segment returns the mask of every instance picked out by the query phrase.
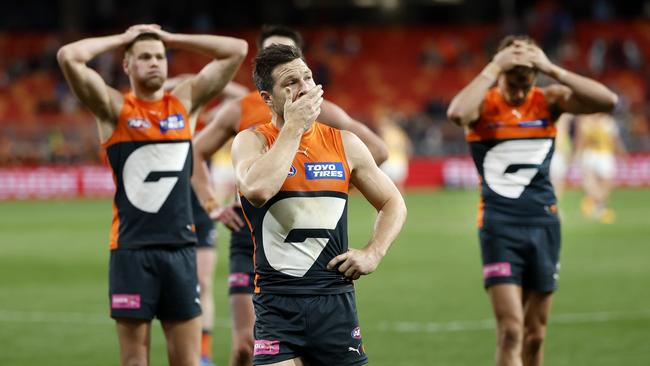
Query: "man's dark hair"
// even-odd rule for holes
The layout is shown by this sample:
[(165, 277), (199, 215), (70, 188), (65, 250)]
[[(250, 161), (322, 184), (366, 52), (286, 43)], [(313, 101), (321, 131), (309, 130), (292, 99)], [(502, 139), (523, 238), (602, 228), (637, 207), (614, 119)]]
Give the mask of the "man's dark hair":
[(277, 66), (287, 63), (299, 58), (304, 60), (301, 52), (298, 48), (286, 45), (274, 44), (261, 50), (253, 60), (253, 79), (256, 86), (259, 91), (271, 91), (274, 85), (272, 73)]
[[(126, 53), (130, 52), (134, 44), (140, 41), (151, 40), (157, 40), (162, 42), (162, 40), (157, 33), (141, 33), (125, 46), (125, 53)], [(163, 41), (163, 45), (165, 45), (164, 43)]]
[[(497, 49), (497, 53), (502, 50), (512, 45), (516, 42), (519, 41), (536, 46), (538, 46), (535, 40), (531, 37), (527, 35), (508, 35), (501, 40)], [(536, 74), (537, 70), (531, 67), (521, 66), (516, 66), (506, 72), (507, 74), (515, 77), (520, 80), (526, 79), (532, 74)]]
[(527, 35), (508, 35), (501, 40), (497, 49), (497, 53), (505, 48), (509, 47), (510, 46), (516, 42), (519, 41), (537, 46), (537, 44), (533, 38)]
[(302, 36), (299, 32), (293, 29), (286, 26), (280, 25), (264, 25), (257, 39), (257, 46), (258, 50), (261, 50), (263, 44), (266, 39), (275, 36), (287, 37), (293, 40), (297, 48), (302, 49), (304, 45)]

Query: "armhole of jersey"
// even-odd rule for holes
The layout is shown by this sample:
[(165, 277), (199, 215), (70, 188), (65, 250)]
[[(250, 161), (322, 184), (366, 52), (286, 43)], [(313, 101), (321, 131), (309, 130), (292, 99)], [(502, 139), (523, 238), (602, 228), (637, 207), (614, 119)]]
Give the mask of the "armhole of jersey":
[(330, 128), (332, 132), (336, 148), (342, 158), (342, 161), (345, 167), (346, 172), (346, 176), (350, 179), (351, 171), (349, 163), (347, 159), (347, 155), (345, 151), (345, 147), (343, 141), (343, 135), (340, 129)]
[(267, 145), (267, 149), (269, 149), (272, 147), (274, 140), (271, 134), (266, 130), (265, 125), (261, 125), (261, 126), (254, 127), (247, 129), (249, 130), (253, 133), (257, 135), (261, 135), (264, 139)]
[[(100, 144), (100, 148), (101, 147), (105, 149), (109, 147), (109, 146), (113, 144), (116, 136), (120, 131), (119, 130), (121, 127), (120, 122), (123, 118), (125, 112), (125, 108), (127, 104), (127, 98), (128, 94), (122, 94), (123, 98), (123, 103), (117, 115), (117, 118), (113, 127), (113, 130), (111, 134), (105, 141)], [(101, 129), (101, 124), (104, 122), (97, 120), (98, 125), (98, 129)]]

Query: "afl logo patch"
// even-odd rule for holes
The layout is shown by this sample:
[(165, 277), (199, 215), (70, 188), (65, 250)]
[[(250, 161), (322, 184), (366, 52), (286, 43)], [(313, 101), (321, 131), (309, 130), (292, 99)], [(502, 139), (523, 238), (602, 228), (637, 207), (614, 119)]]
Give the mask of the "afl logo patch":
[(295, 167), (292, 164), (288, 173), (288, 176), (291, 177), (295, 175), (297, 171)]

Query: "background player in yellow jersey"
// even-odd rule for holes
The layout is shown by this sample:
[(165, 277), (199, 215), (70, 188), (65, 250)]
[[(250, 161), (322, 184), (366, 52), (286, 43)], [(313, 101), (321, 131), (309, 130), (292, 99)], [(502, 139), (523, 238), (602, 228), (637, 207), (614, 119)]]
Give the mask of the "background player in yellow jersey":
[[(560, 243), (560, 230), (555, 197), (549, 176), (549, 167), (554, 148), (555, 122), (562, 113), (590, 113), (612, 111), (618, 97), (602, 84), (554, 65), (532, 39), (526, 36), (510, 36), (503, 39), (493, 60), (451, 101), (447, 116), (455, 123), (465, 128), (470, 150), (481, 179), (481, 201), (479, 215), (479, 233), (483, 266), (484, 285), (487, 290), (497, 322), (496, 364), (500, 366), (513, 365), (541, 365), (543, 361), (542, 347), (552, 300), (552, 294), (557, 285)], [(534, 87), (537, 73), (542, 73), (558, 82), (543, 88)]]
[(383, 110), (376, 113), (375, 119), (378, 125), (377, 129), (383, 140), (384, 140), (389, 152), (387, 160), (379, 166), (392, 180), (402, 193), (404, 189), (404, 185), (408, 175), (409, 158), (412, 152), (412, 145), (409, 137), (396, 121), (392, 117), (389, 111)]
[(625, 154), (625, 149), (615, 120), (611, 115), (603, 113), (579, 116), (578, 120), (576, 138), (576, 153), (580, 162), (583, 188), (586, 195), (581, 202), (581, 209), (584, 215), (604, 223), (612, 223), (616, 217), (614, 211), (607, 206), (608, 199), (613, 187), (616, 173), (616, 155), (621, 156)]
[[(154, 317), (159, 318), (165, 334), (170, 365), (198, 365), (200, 350), (200, 312), (195, 247), (196, 243), (190, 199), (191, 137), (194, 126), (189, 116), (220, 91), (231, 80), (247, 53), (247, 42), (235, 38), (206, 35), (173, 34), (163, 30), (157, 25), (135, 25), (122, 34), (85, 39), (66, 45), (59, 50), (57, 57), (68, 84), (75, 94), (91, 111), (98, 121), (99, 135), (114, 173), (117, 189), (114, 200), (109, 273), (109, 293), (111, 304), (111, 316), (115, 319), (120, 348), (120, 364), (125, 365), (147, 365), (149, 361), (151, 322)], [(201, 53), (213, 59), (196, 75), (179, 84), (168, 94), (163, 87), (167, 74), (166, 45)], [(107, 85), (97, 72), (86, 65), (98, 54), (126, 46), (123, 66), (133, 90), (125, 95)]]
[(563, 113), (555, 123), (556, 127), (555, 150), (551, 161), (550, 172), (550, 176), (556, 196), (559, 200), (563, 194), (566, 186), (567, 177), (574, 154), (571, 129), (574, 122), (575, 116), (568, 113)]
[[(323, 87), (315, 85), (311, 72), (297, 48), (284, 45), (272, 45), (259, 52), (254, 63), (254, 79), (261, 96), (272, 112), (272, 122), (239, 133), (233, 142), (232, 155), (238, 187), (247, 221), (255, 241), (255, 365), (359, 365), (367, 362), (355, 308), (352, 281), (375, 270), (400, 231), (406, 216), (406, 206), (397, 188), (377, 166), (366, 146), (352, 133), (332, 128), (314, 121), (321, 112)], [(347, 192), (349, 183), (353, 184), (378, 211), (373, 233), (367, 245), (361, 249), (347, 249)]]
[[(193, 184), (200, 199), (208, 206), (213, 205), (219, 192), (209, 192), (211, 187), (205, 162), (229, 140), (239, 132), (256, 125), (268, 123), (273, 115), (256, 90), (243, 97), (224, 104), (205, 129), (195, 137), (194, 151), (195, 167)], [(230, 245), (229, 270), (229, 292), (232, 321), (232, 350), (230, 360), (231, 366), (246, 366), (252, 363), (254, 341), (253, 336), (253, 326), (255, 318), (252, 301), (253, 287), (253, 244), (250, 232), (247, 227), (232, 231)], [(386, 160), (387, 150), (383, 141), (361, 122), (355, 120), (334, 103), (324, 100), (318, 120), (333, 127), (353, 132), (366, 144), (378, 164)], [(283, 44), (301, 48), (303, 43), (302, 36), (296, 30), (280, 25), (264, 26), (257, 39), (258, 51), (274, 44)], [(223, 219), (231, 218), (229, 209), (224, 207), (217, 213), (213, 213), (213, 217)], [(243, 226), (243, 215), (240, 208), (241, 218)]]

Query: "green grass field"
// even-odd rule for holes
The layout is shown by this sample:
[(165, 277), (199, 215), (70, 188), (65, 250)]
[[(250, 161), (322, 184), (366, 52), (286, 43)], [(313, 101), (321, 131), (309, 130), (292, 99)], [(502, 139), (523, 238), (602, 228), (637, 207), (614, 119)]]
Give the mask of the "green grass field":
[[(118, 365), (118, 347), (113, 323), (108, 316), (107, 279), (108, 248), (107, 239), (111, 213), (109, 200), (86, 200), (82, 201), (0, 202), (0, 366), (62, 365)], [(489, 365), (493, 363), (494, 333), (490, 307), (483, 289), (475, 223), (476, 191), (439, 191), (407, 194), (409, 216), (402, 234), (376, 273), (357, 282), (357, 292), (361, 326), (371, 365)], [(563, 219), (563, 244), (560, 289), (556, 296), (546, 348), (546, 365), (650, 365), (650, 190), (620, 190), (612, 196), (612, 205), (619, 217), (613, 225), (595, 224), (581, 217), (578, 208), (579, 192), (569, 192), (561, 204)], [(219, 263), (216, 276), (217, 326), (215, 330), (215, 352), (218, 365), (226, 365), (230, 345), (229, 312), (226, 293), (227, 259), (227, 232), (221, 230)], [(352, 246), (362, 246), (372, 227), (373, 211), (360, 196), (350, 200), (350, 242)], [(166, 365), (163, 335), (157, 322), (152, 341), (152, 365)]]

